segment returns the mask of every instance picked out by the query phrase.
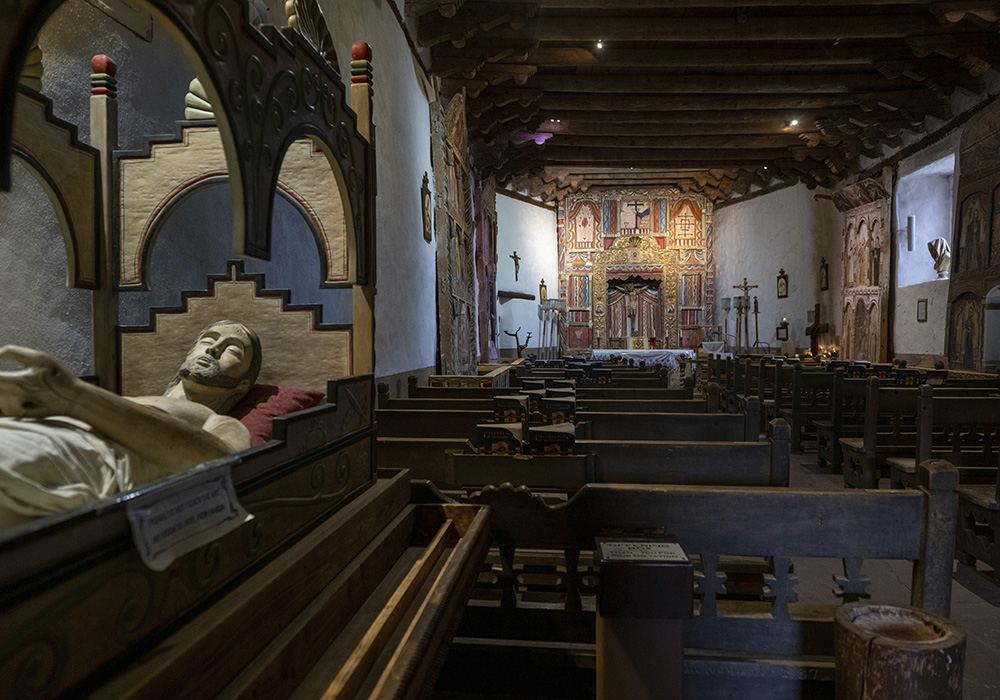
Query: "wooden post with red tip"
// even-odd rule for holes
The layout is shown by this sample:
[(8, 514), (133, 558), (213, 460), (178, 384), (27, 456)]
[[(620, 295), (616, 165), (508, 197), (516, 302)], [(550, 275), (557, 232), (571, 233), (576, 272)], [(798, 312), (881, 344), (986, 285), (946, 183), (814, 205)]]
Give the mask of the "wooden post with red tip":
[(109, 56), (101, 54), (91, 58), (90, 144), (101, 152), (101, 207), (102, 221), (99, 256), (99, 283), (92, 296), (93, 353), (95, 374), (101, 387), (118, 393), (118, 341), (116, 335), (119, 307), (117, 294), (114, 289), (113, 237), (115, 233), (111, 226), (112, 177), (112, 154), (118, 147), (118, 114), (116, 64)]
[(373, 89), (372, 84), (372, 69), (371, 62), (372, 54), (370, 46), (365, 42), (354, 42), (351, 51), (352, 56), (351, 67), (351, 96), (352, 106), (358, 116), (357, 130), (366, 140), (371, 141), (372, 108)]

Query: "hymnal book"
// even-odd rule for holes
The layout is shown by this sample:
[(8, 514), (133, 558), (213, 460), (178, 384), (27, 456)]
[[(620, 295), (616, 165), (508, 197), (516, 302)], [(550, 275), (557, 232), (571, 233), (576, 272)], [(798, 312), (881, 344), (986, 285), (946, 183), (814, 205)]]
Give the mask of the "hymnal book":
[(528, 397), (523, 395), (507, 395), (493, 397), (493, 404), (494, 420), (499, 423), (520, 423), (528, 421)]
[(477, 425), (476, 446), (481, 454), (498, 455), (519, 454), (523, 453), (524, 423), (489, 423)]
[(533, 427), (529, 429), (529, 453), (533, 455), (570, 455), (575, 453), (575, 426), (570, 423), (562, 423), (562, 424)]

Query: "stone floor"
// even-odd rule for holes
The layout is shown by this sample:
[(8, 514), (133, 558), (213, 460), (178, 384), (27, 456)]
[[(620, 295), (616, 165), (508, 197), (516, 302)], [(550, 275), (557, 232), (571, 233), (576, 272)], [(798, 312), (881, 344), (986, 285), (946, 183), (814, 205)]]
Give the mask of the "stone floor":
[[(1000, 592), (982, 572), (975, 572), (968, 567), (956, 564), (952, 593), (952, 620), (966, 630), (967, 640), (964, 688), (964, 700), (1000, 700)], [(873, 580), (870, 589), (874, 600), (885, 603), (905, 605), (909, 603), (911, 566), (907, 562), (885, 561), (866, 561), (862, 571)], [(802, 455), (793, 455), (790, 482), (791, 487), (824, 490), (843, 488), (842, 476), (817, 468), (815, 454), (807, 452)], [(796, 559), (795, 569), (799, 579), (800, 595), (804, 597), (819, 588), (828, 589), (832, 586), (831, 575), (839, 572), (826, 560), (806, 560)]]

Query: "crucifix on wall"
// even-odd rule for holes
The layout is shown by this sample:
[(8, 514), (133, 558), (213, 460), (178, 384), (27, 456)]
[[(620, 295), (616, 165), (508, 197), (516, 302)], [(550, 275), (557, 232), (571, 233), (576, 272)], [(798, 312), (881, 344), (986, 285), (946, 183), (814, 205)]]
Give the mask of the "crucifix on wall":
[(814, 322), (805, 330), (805, 334), (810, 337), (810, 351), (813, 356), (819, 356), (819, 336), (829, 331), (829, 325), (826, 323), (820, 323), (820, 309), (821, 305), (817, 303), (814, 308), (813, 316)]
[(515, 271), (515, 281), (518, 281), (520, 257), (515, 250), (512, 255), (508, 256), (514, 261)]

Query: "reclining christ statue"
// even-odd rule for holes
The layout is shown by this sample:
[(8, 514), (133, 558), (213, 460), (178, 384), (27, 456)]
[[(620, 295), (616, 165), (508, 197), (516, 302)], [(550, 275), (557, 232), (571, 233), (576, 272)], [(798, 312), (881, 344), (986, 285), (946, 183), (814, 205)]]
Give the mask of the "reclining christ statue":
[(201, 332), (163, 396), (123, 397), (84, 382), (44, 352), (13, 346), (0, 347), (0, 360), (17, 361), (24, 369), (0, 373), (0, 500), (0, 530), (34, 517), (67, 510), (250, 447), (250, 432), (237, 420), (226, 415), (255, 383), (261, 364), (260, 340), (250, 328), (231, 321), (218, 321)]

